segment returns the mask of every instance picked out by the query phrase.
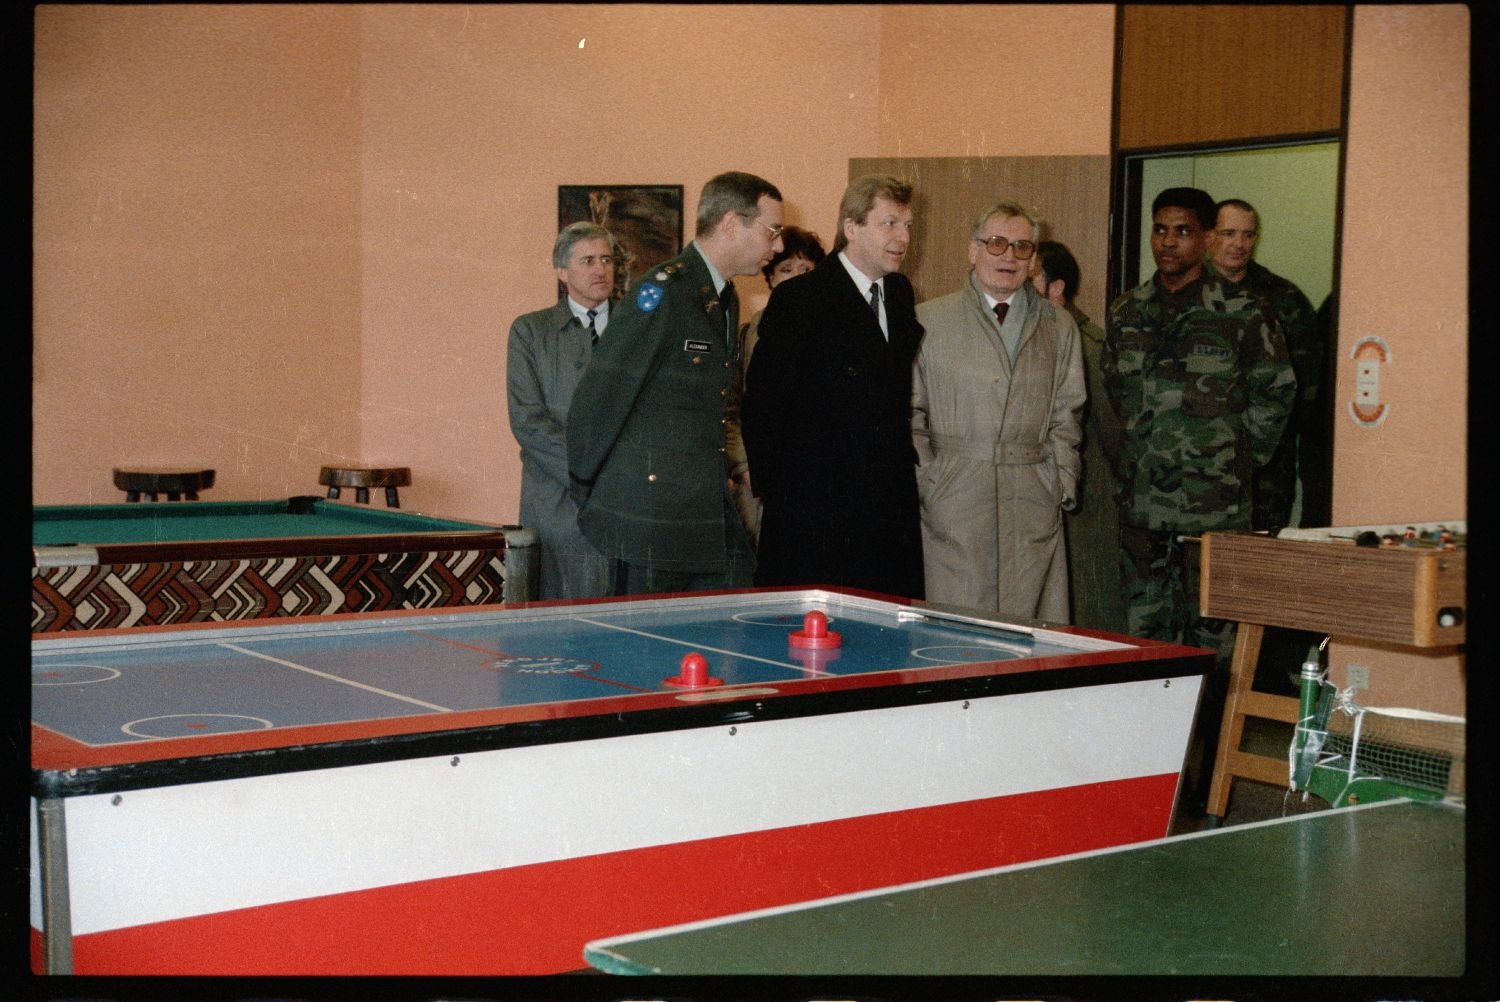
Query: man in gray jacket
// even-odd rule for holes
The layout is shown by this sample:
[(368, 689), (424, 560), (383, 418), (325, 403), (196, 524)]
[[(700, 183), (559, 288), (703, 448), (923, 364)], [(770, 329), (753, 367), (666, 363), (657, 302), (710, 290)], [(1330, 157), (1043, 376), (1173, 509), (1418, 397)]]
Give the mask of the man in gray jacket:
[(577, 524), (577, 504), (569, 497), (565, 432), (570, 400), (595, 347), (607, 324), (615, 280), (616, 243), (605, 228), (587, 221), (567, 225), (554, 241), (553, 263), (565, 293), (554, 306), (517, 317), (510, 330), (507, 349), (507, 388), (511, 431), (521, 447), (522, 469), (520, 523), (537, 534), (539, 554), (538, 599), (585, 598), (609, 594), (608, 561), (585, 539)]
[(1072, 317), (1037, 294), (1029, 279), (1038, 239), (1038, 223), (1017, 203), (997, 202), (978, 216), (969, 237), (970, 278), (959, 291), (918, 305), (917, 316), (927, 333), (914, 367), (912, 430), (917, 453), (926, 593), (928, 601), (981, 608), (1014, 618), (1068, 622), (1068, 579), (1062, 513), (1075, 507), (1080, 471), (1080, 414), (1087, 395), (1079, 333)]

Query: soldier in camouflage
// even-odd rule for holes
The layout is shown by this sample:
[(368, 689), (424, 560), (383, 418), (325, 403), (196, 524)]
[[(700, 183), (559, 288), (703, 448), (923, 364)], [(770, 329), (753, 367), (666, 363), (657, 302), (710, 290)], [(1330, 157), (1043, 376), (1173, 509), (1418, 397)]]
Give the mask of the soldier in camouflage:
[(1217, 210), (1209, 195), (1194, 187), (1165, 190), (1154, 202), (1151, 246), (1158, 270), (1151, 280), (1118, 298), (1111, 306), (1101, 364), (1105, 390), (1123, 432), (1108, 458), (1121, 482), (1120, 515), (1128, 627), (1134, 635), (1191, 643), (1215, 649), (1227, 663), (1231, 624), (1201, 619), (1180, 535), (1251, 528), (1253, 511), (1250, 490), (1253, 469), (1267, 461), (1279, 441), (1295, 395), (1295, 379), (1280, 329), (1254, 297), (1204, 270), (1204, 250)]
[(1250, 529), (1253, 515), (1251, 488), (1253, 470), (1267, 461), (1281, 438), (1297, 389), (1280, 328), (1255, 296), (1205, 270), (1205, 251), (1217, 208), (1208, 194), (1196, 188), (1170, 188), (1154, 199), (1151, 246), (1157, 270), (1150, 280), (1119, 297), (1110, 308), (1101, 364), (1105, 393), (1122, 429), (1118, 441), (1105, 443), (1121, 486), (1119, 497), (1123, 588), (1129, 633), (1214, 649), (1220, 669), (1205, 679), (1205, 691), (1187, 767), (1186, 788), (1195, 805), (1205, 801), (1223, 706), (1234, 623), (1200, 617), (1197, 599), (1197, 548), (1182, 539), (1205, 531)]
[(1297, 398), (1287, 427), (1269, 461), (1252, 476), (1252, 529), (1278, 530), (1291, 524), (1299, 472), (1297, 467), (1298, 439), (1318, 419), (1325, 350), (1319, 319), (1307, 298), (1296, 285), (1252, 260), (1259, 235), (1259, 216), (1253, 206), (1239, 198), (1218, 202), (1216, 226), (1211, 238), (1211, 270), (1260, 299), (1281, 327), (1296, 378)]

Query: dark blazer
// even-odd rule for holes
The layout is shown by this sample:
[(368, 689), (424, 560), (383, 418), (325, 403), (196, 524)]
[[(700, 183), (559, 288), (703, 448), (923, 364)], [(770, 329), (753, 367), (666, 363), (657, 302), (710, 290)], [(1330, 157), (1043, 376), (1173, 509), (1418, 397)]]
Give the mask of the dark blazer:
[(912, 364), (922, 337), (910, 281), (897, 272), (885, 277), (884, 286), (890, 341), (886, 340), (867, 300), (836, 255), (829, 255), (810, 272), (777, 285), (759, 324), (759, 339), (748, 370), (741, 419), (752, 484), (764, 503), (756, 584), (835, 584), (919, 599), (923, 594), (920, 524), (910, 417)]
[(579, 524), (584, 534), (605, 556), (673, 571), (706, 572), (724, 567), (731, 531), (744, 533), (736, 516), (726, 520), (727, 476), (723, 423), (727, 396), (737, 371), (737, 314), (727, 320), (706, 264), (695, 245), (646, 275), (612, 311), (609, 325), (574, 392), (566, 424), (570, 492), (580, 503)]

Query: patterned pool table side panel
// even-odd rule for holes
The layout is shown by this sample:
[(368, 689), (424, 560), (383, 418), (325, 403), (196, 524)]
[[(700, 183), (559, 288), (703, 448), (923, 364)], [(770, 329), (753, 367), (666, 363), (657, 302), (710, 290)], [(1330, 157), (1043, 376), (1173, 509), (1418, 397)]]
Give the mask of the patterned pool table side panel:
[(399, 609), (425, 609), (496, 603), (506, 600), (506, 567), (503, 549), (294, 557), (242, 561), (230, 560), (32, 568), (31, 633), (241, 620)]

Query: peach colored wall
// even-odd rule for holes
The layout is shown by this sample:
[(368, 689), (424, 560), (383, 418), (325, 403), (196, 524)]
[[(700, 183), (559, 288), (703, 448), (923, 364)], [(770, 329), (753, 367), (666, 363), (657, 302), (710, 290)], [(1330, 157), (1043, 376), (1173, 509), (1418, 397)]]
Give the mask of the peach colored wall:
[(33, 353), (34, 500), (40, 503), (120, 501), (108, 472), (119, 463), (205, 464), (220, 473), (213, 497), (252, 497), (314, 490), (317, 466), (353, 450), (359, 440), (360, 340), (358, 13), (351, 8), (299, 7), (43, 6), (35, 10)]
[[(784, 191), (788, 219), (830, 238), (851, 156), (1107, 153), (1114, 9), (1104, 6), (372, 5), (285, 7), (45, 7), (37, 8), (35, 502), (116, 501), (107, 470), (118, 461), (203, 462), (220, 470), (212, 498), (248, 498), (315, 490), (315, 467), (328, 462), (407, 463), (415, 471), (406, 506), (447, 515), (505, 521), (516, 517), (520, 461), (504, 415), (504, 340), (511, 318), (551, 302), (550, 250), (559, 183), (683, 183), (689, 239), (700, 185), (724, 168), (761, 172)], [(1000, 58), (1031, 73), (1064, 66), (1060, 103), (1038, 115), (1027, 97), (993, 103), (962, 69)], [(766, 299), (759, 279), (738, 280), (747, 315)]]
[(881, 155), (912, 157), (1109, 155), (1116, 9), (1110, 5), (957, 4), (882, 7)]
[[(883, 55), (894, 37), (910, 37), (926, 7), (524, 6), (364, 8), (362, 40), (365, 207), (363, 451), (370, 463), (420, 455), (425, 465), (409, 496), (426, 510), (498, 520), (515, 518), (519, 467), (505, 415), (503, 339), (513, 316), (551, 303), (549, 259), (558, 183), (684, 183), (688, 239), (700, 185), (722, 169), (746, 169), (766, 176), (784, 191), (789, 221), (812, 228), (830, 242), (849, 157), (877, 155), (902, 145), (907, 115), (944, 124), (924, 126), (923, 145), (939, 153), (963, 153), (971, 127), (1021, 135), (1017, 120), (1045, 121), (1013, 107), (962, 116), (931, 115), (955, 96), (929, 87), (933, 70), (951, 58), (954, 44), (979, 61), (1025, 20), (1012, 11), (995, 21), (966, 8), (941, 8), (939, 43), (894, 60)], [(1108, 59), (1095, 62), (1093, 91), (1069, 120), (1093, 124), (1092, 149), (1108, 150)], [(1052, 16), (1069, 32), (1086, 20), (1074, 7), (1041, 17), (1030, 7), (1026, 30), (1040, 44)], [(1092, 11), (1094, 48), (1109, 53), (1112, 12)], [(764, 303), (766, 289), (756, 278), (739, 280), (746, 315)], [(1052, 138), (1025, 134), (1029, 149), (1046, 150)], [(780, 77), (795, 80), (795, 86), (769, 86)]]
[[(510, 520), (517, 506), (518, 459), (504, 414), (504, 334), (514, 314), (546, 305), (553, 296), (548, 262), (558, 183), (683, 183), (691, 216), (702, 181), (723, 168), (756, 170), (782, 186), (790, 219), (829, 237), (851, 156), (1106, 154), (1115, 8), (1103, 5), (660, 6), (656, 5), (296, 6), (41, 6), (36, 9), (34, 356), (34, 500), (42, 504), (116, 499), (106, 471), (119, 460), (211, 463), (221, 471), (217, 499), (310, 491), (316, 465), (334, 460), (407, 463), (415, 469), (407, 506), (457, 516)], [(1389, 268), (1380, 248), (1393, 214), (1408, 228), (1466, 233), (1466, 15), (1461, 7), (1357, 7), (1343, 274), (1344, 349), (1363, 331), (1387, 334), (1397, 353), (1386, 379), (1393, 417), (1374, 433), (1339, 424), (1336, 508), (1340, 520), (1414, 516), (1413, 493), (1452, 514), (1464, 506), (1462, 469), (1465, 247), (1459, 238), (1437, 242), (1389, 312), (1372, 312)], [(765, 299), (758, 280), (740, 280), (748, 312)]]
[[(1466, 515), (1468, 301), (1469, 11), (1463, 6), (1360, 6), (1355, 7), (1340, 294), (1338, 397), (1335, 429), (1334, 522), (1348, 524), (1460, 519)], [(1462, 657), (1451, 652), (1429, 653), (1339, 645), (1330, 657), (1337, 679), (1351, 662), (1370, 667), (1369, 701), (1463, 713)], [(1349, 352), (1367, 334), (1384, 338), (1393, 355), (1381, 374), (1380, 392), (1390, 411), (1378, 428), (1361, 427), (1348, 415), (1355, 384)], [(1424, 251), (1398, 256), (1403, 265), (1393, 270), (1392, 239), (1423, 234)]]
[[(549, 253), (557, 226), (557, 185), (588, 183), (685, 185), (685, 239), (691, 239), (699, 189), (710, 176), (727, 169), (749, 170), (776, 183), (786, 198), (788, 219), (829, 237), (849, 155), (876, 151), (878, 50), (842, 28), (849, 20), (874, 22), (874, 8), (786, 7), (497, 5), (362, 7), (364, 346), (362, 447), (368, 460), (401, 458), (415, 467), (412, 504), (431, 511), (501, 521), (516, 519), (520, 459), (505, 416), (505, 338), (513, 317), (556, 301)], [(764, 300), (763, 281), (741, 279), (747, 312)], [(788, 74), (799, 82), (795, 90), (768, 83)]]
[[(1468, 326), (1468, 246), (1469, 68), (1467, 8), (1447, 6), (1356, 7), (1343, 228), (1334, 506), (1337, 520), (1353, 523), (1463, 517), (1466, 507), (1466, 409)], [(1362, 427), (1349, 416), (1348, 405), (1354, 394), (1354, 368), (1346, 362), (1357, 341), (1371, 334), (1385, 339), (1394, 356), (1381, 374), (1380, 391), (1390, 411), (1379, 427)], [(1422, 253), (1406, 255), (1393, 296), (1392, 240), (1413, 232), (1430, 236)]]

